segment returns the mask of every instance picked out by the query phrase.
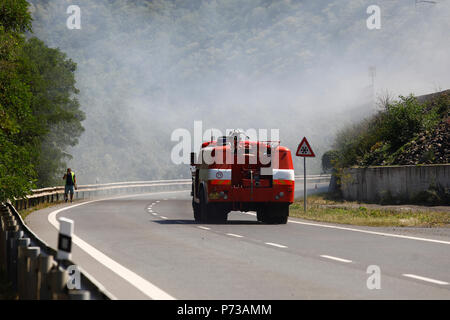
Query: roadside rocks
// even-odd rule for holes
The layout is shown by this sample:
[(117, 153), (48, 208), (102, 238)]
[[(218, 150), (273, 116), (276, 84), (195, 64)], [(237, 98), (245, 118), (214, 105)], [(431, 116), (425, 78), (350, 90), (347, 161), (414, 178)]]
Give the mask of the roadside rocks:
[(405, 146), (403, 152), (397, 156), (394, 163), (401, 165), (432, 164), (450, 163), (450, 117), (440, 122), (435, 131), (429, 132), (425, 132), (419, 135), (419, 137)]

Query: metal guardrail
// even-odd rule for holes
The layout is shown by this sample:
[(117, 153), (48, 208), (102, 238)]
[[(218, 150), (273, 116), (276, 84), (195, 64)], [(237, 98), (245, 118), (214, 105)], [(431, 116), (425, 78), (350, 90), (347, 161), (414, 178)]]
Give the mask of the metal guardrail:
[[(76, 264), (69, 260), (56, 261), (57, 251), (49, 246), (27, 227), (17, 210), (25, 209), (46, 202), (57, 202), (63, 200), (64, 192), (64, 186), (34, 189), (32, 194), (22, 199), (15, 199), (11, 202), (0, 204), (0, 269), (6, 271), (8, 278), (12, 281), (13, 289), (18, 295), (19, 299), (75, 299), (106, 300), (115, 298), (83, 270), (79, 266), (75, 266), (80, 272), (80, 288), (69, 290), (67, 286), (69, 277), (68, 269)], [(191, 186), (191, 179), (178, 179), (176, 180), (162, 180), (122, 182), (79, 186), (74, 195), (74, 199), (88, 199), (121, 194), (131, 194), (160, 191), (189, 190)], [(331, 175), (306, 176), (308, 181), (324, 182), (329, 181)], [(295, 180), (302, 180), (304, 176), (295, 176)]]
[[(310, 180), (321, 180), (326, 181), (331, 179), (331, 174), (325, 174), (323, 175), (307, 175), (306, 177), (307, 181)], [(303, 180), (304, 175), (296, 175), (295, 178), (295, 180)]]
[[(143, 181), (121, 182), (101, 184), (83, 185), (79, 186), (74, 195), (74, 199), (82, 199), (119, 194), (147, 192), (162, 190), (182, 189), (190, 187), (191, 179), (177, 179), (175, 180), (163, 180)], [(32, 194), (24, 198), (14, 200), (14, 206), (19, 210), (34, 206), (44, 202), (55, 202), (63, 200), (64, 190), (64, 186), (59, 186), (55, 187), (45, 188), (33, 190)], [(307, 175), (307, 181), (326, 182), (330, 180), (331, 175)], [(300, 175), (295, 176), (295, 180), (302, 180), (304, 176)]]
[[(108, 300), (114, 297), (109, 293), (82, 269), (69, 260), (56, 261), (57, 251), (49, 246), (28, 228), (19, 214), (11, 203), (7, 203), (0, 206), (0, 269), (6, 272), (7, 278), (11, 281), (13, 290), (17, 295), (19, 299), (30, 300)], [(68, 290), (67, 285), (70, 276), (68, 270), (72, 265), (79, 274), (79, 288)]]
[[(163, 180), (145, 181), (123, 182), (103, 184), (93, 185), (80, 185), (74, 194), (74, 199), (89, 199), (97, 197), (124, 194), (151, 192), (156, 191), (189, 189), (191, 183), (191, 179), (179, 179), (175, 180)], [(60, 201), (64, 199), (64, 186), (58, 186), (33, 190), (33, 194), (20, 199), (14, 199), (14, 206), (19, 210), (26, 209), (37, 205), (41, 203), (48, 203)]]
[[(33, 190), (33, 194), (21, 199), (15, 199), (11, 202), (0, 204), (0, 266), (12, 283), (13, 291), (18, 294), (19, 299), (66, 299), (89, 300), (107, 300), (115, 298), (82, 269), (69, 260), (56, 261), (57, 251), (49, 246), (27, 227), (17, 210), (24, 209), (46, 202), (57, 202), (63, 200), (64, 192), (63, 186)], [(191, 185), (191, 179), (179, 179), (177, 180), (164, 180), (125, 182), (80, 186), (74, 195), (74, 199), (89, 199), (120, 194), (140, 193), (160, 191), (189, 190)], [(72, 267), (79, 272), (79, 288), (68, 290), (69, 273), (68, 269)]]

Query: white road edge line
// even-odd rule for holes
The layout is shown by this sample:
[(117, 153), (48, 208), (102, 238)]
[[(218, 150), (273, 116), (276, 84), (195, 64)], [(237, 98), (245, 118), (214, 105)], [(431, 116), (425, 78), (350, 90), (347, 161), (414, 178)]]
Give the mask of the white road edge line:
[(286, 248), (288, 247), (280, 244), (278, 244), (269, 242), (265, 242), (265, 244), (281, 248)]
[(334, 260), (341, 262), (348, 263), (352, 263), (352, 260), (349, 260), (337, 257), (326, 255), (321, 255), (319, 256), (325, 258), (329, 259)]
[(196, 226), (199, 228), (205, 230), (210, 230), (210, 228), (202, 226)]
[[(161, 300), (175, 300), (177, 299), (153, 284), (132, 271), (123, 266), (86, 242), (74, 234), (71, 240), (84, 251), (106, 267), (128, 282), (143, 293), (152, 299)], [(72, 208), (92, 203), (114, 199), (144, 196), (158, 194), (188, 192), (188, 190), (181, 190), (179, 191), (147, 193), (136, 195), (128, 195), (95, 200), (93, 200), (69, 206), (50, 212), (48, 216), (48, 221), (59, 231), (59, 223), (57, 220), (56, 215), (61, 212)]]
[(226, 233), (226, 235), (239, 238), (243, 238), (243, 236), (241, 235), (230, 233)]
[(441, 285), (448, 285), (449, 283), (447, 282), (434, 279), (425, 277), (412, 274), (403, 274), (403, 276), (407, 277), (424, 281)]
[[(316, 223), (312, 223), (297, 221), (290, 219), (289, 218), (288, 222), (298, 224), (313, 226), (327, 228), (337, 229), (341, 230), (357, 232), (370, 234), (389, 237), (393, 237), (406, 239), (437, 243), (450, 245), (450, 241), (446, 241), (434, 239), (425, 238), (409, 236), (387, 233), (373, 231), (353, 228), (346, 227), (342, 227), (331, 225), (325, 225)], [(256, 214), (247, 212), (246, 214), (256, 216)]]

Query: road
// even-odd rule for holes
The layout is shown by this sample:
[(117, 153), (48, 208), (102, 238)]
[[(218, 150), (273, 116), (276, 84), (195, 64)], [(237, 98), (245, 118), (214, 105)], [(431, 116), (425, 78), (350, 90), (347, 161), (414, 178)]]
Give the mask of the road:
[[(291, 218), (287, 225), (265, 225), (257, 222), (254, 213), (231, 212), (227, 224), (200, 224), (193, 221), (189, 192), (179, 191), (120, 197), (113, 199), (61, 205), (34, 212), (25, 219), (28, 225), (46, 242), (56, 248), (57, 231), (53, 225), (60, 216), (75, 220), (75, 234), (72, 259), (97, 280), (117, 299), (382, 299), (450, 299), (450, 231), (446, 230), (405, 229), (401, 231), (382, 228), (356, 227), (319, 223)], [(381, 272), (381, 288), (369, 290), (367, 286), (367, 267), (377, 265)]]

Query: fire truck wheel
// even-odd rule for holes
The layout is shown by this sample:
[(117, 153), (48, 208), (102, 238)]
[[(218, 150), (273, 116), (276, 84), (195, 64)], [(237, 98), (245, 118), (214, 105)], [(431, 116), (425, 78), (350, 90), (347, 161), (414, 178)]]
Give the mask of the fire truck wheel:
[(206, 197), (203, 189), (201, 189), (200, 196), (200, 202), (199, 206), (200, 210), (200, 221), (207, 222), (208, 220), (208, 205), (206, 202)]
[(193, 199), (192, 204), (194, 215), (195, 222), (196, 221), (201, 221), (201, 217), (200, 206), (201, 205), (197, 204)]
[(261, 208), (257, 210), (257, 221), (258, 221), (262, 222), (264, 218), (264, 210)]
[(289, 205), (281, 204), (277, 204), (263, 209), (263, 212), (261, 212), (261, 216), (262, 220), (260, 220), (264, 223), (271, 224), (286, 224), (288, 219), (289, 211)]
[(274, 212), (273, 210), (274, 215), (273, 218), (272, 223), (277, 224), (286, 224), (288, 219), (289, 213), (289, 204), (279, 204), (274, 207)]
[(225, 223), (227, 220), (228, 213), (223, 207), (221, 204), (211, 204), (210, 207), (211, 221), (213, 221), (217, 223)]

